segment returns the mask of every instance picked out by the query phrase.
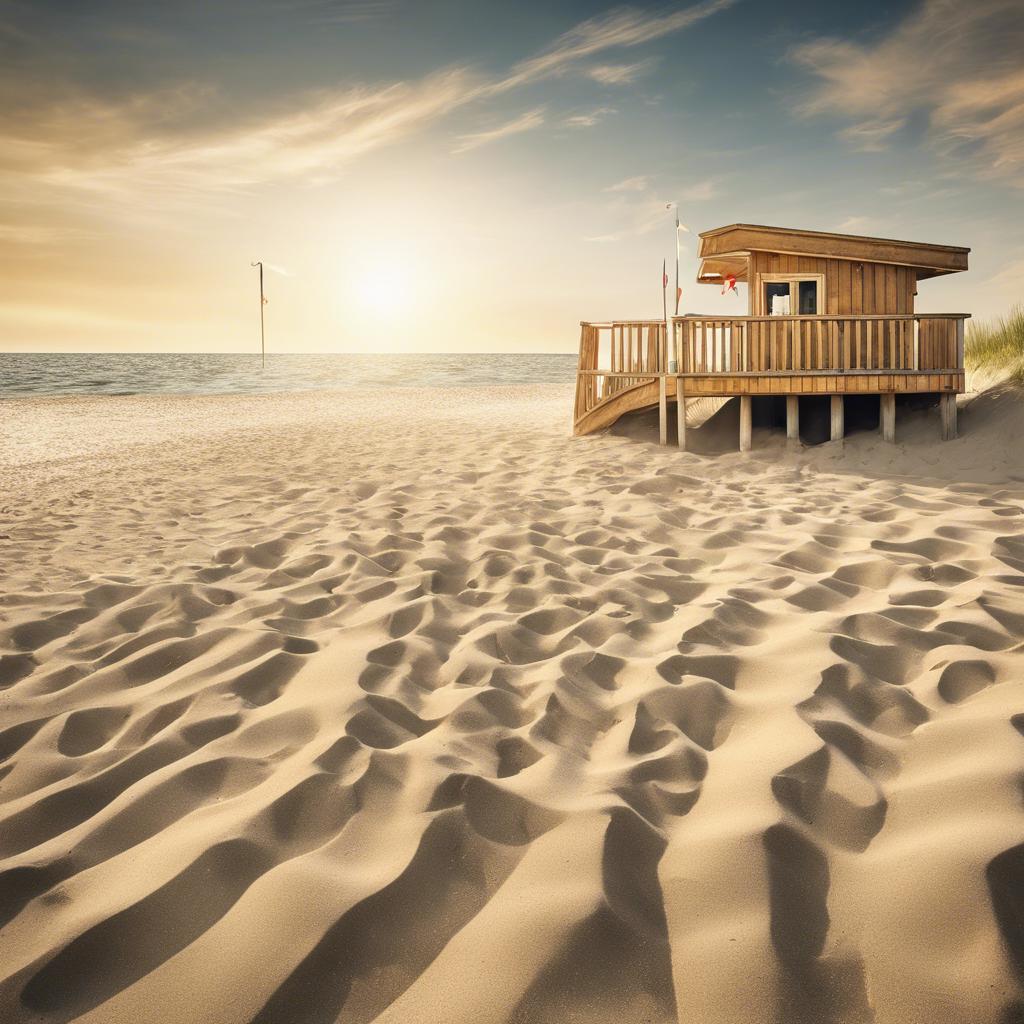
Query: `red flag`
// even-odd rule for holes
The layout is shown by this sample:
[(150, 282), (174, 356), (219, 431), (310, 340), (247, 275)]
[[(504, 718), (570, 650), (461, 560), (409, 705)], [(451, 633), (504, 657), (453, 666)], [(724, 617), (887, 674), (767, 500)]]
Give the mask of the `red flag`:
[(667, 287), (669, 279), (666, 271), (663, 266), (663, 288)]
[(676, 293), (676, 301), (677, 307), (681, 298), (682, 292), (682, 288), (677, 286)]
[(731, 291), (739, 295), (738, 291), (736, 287), (736, 279), (734, 275), (728, 273), (723, 280), (723, 285), (721, 294), (726, 294), (726, 292)]

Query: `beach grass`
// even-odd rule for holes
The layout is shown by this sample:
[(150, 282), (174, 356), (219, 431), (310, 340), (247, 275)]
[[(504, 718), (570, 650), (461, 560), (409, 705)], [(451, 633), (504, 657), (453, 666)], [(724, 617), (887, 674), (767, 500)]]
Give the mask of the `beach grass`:
[(987, 377), (1012, 380), (1017, 383), (1024, 383), (1024, 305), (1015, 305), (1005, 317), (978, 323), (969, 323), (965, 339), (965, 368), (973, 374), (983, 373)]

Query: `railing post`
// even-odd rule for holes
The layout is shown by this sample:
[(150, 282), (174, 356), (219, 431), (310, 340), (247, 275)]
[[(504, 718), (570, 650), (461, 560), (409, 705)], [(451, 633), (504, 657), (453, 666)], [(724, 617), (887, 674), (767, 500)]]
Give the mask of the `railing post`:
[(573, 415), (574, 427), (582, 415), (582, 407), (584, 405), (583, 390), (587, 384), (580, 371), (584, 368), (584, 361), (587, 338), (587, 325), (581, 321), (576, 386)]
[[(956, 370), (964, 370), (965, 325), (963, 318), (958, 318), (956, 325)], [(954, 437), (955, 435), (955, 419), (954, 421)]]

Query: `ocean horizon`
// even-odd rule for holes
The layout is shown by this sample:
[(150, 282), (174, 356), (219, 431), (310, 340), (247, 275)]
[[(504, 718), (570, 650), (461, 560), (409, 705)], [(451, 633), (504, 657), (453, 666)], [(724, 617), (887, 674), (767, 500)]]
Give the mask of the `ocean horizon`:
[(331, 354), (268, 353), (264, 369), (259, 354), (235, 353), (0, 353), (0, 398), (35, 397), (62, 395), (203, 394), (238, 394), (329, 389), (520, 385), (573, 382), (578, 356), (571, 353), (446, 353)]

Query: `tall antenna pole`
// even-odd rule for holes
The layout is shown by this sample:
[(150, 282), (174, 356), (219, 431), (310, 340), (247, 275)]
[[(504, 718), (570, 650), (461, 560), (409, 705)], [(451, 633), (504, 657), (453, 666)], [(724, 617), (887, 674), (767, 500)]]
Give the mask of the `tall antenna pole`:
[(262, 261), (252, 262), (250, 266), (259, 266), (260, 302), (260, 317), (261, 339), (261, 365), (265, 370), (265, 341), (264, 318), (264, 306), (266, 302), (264, 295), (263, 270), (263, 265)]

